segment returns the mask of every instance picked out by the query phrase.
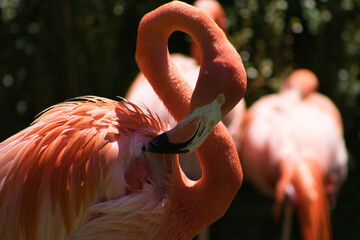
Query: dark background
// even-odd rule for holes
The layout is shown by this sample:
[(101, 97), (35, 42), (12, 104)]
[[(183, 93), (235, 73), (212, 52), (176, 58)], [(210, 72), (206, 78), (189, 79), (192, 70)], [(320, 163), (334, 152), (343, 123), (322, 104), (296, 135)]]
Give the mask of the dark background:
[[(138, 72), (134, 56), (138, 23), (143, 15), (167, 1), (113, 0), (104, 1), (100, 0), (7, 0), (0, 3), (0, 111), (0, 140), (3, 140), (29, 125), (38, 113), (50, 106), (76, 96), (87, 95), (97, 95), (114, 99), (118, 96), (124, 96), (128, 87)], [(221, 2), (227, 15), (229, 31), (229, 38), (241, 55), (248, 73), (248, 85), (246, 100), (248, 105), (265, 94), (277, 91), (281, 78), (296, 68), (309, 68), (319, 77), (320, 83), (319, 91), (330, 97), (338, 107), (343, 117), (346, 142), (350, 154), (349, 175), (338, 198), (338, 204), (332, 212), (332, 219), (334, 239), (360, 239), (360, 172), (359, 168), (360, 150), (360, 53), (360, 0), (343, 0), (339, 1), (321, 0), (286, 1), (282, 0), (226, 0)], [(211, 239), (279, 239), (281, 226), (273, 221), (271, 210), (272, 200), (261, 195), (249, 184), (245, 182), (226, 215), (211, 227)], [(170, 51), (188, 54), (189, 38), (182, 33), (174, 33), (169, 42)], [(295, 219), (293, 234), (293, 239), (300, 239)]]

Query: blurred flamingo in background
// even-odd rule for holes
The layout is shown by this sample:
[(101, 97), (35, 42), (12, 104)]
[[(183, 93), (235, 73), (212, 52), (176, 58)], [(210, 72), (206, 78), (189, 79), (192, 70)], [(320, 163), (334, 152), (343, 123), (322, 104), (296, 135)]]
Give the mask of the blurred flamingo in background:
[(296, 208), (303, 239), (331, 239), (330, 204), (334, 202), (335, 197), (347, 175), (347, 153), (343, 137), (341, 117), (337, 109), (331, 100), (317, 92), (318, 82), (316, 76), (310, 71), (303, 68), (293, 72), (283, 84), (279, 93), (263, 97), (253, 104), (248, 111), (243, 143), (240, 154), (241, 160), (244, 168), (245, 178), (250, 180), (264, 193), (275, 198), (275, 218), (279, 219), (281, 212), (281, 206), (285, 203), (283, 234), (282, 238), (287, 240), (290, 236), (291, 216), (291, 205)]
[[(141, 71), (129, 88), (125, 96), (127, 100), (138, 103), (146, 103), (146, 106), (157, 114), (159, 118), (170, 125), (170, 127), (174, 127), (177, 123), (153, 89)], [(172, 59), (186, 80), (191, 86), (193, 88), (195, 87), (200, 68), (201, 58), (200, 50), (194, 41), (192, 41), (191, 48), (191, 57), (179, 53), (171, 54)], [(245, 106), (244, 100), (242, 100), (234, 108), (231, 112), (224, 117), (223, 122), (230, 132), (238, 149), (241, 141), (242, 132), (241, 129), (243, 125)], [(227, 35), (227, 31), (226, 20), (224, 11), (221, 5), (216, 0), (198, 0), (194, 2), (194, 6), (202, 10), (210, 16)], [(201, 176), (201, 168), (194, 152), (190, 154), (180, 155), (180, 164), (183, 170), (188, 177), (193, 180), (198, 180)]]
[[(242, 170), (233, 140), (223, 124), (216, 124), (242, 99), (246, 86), (246, 76), (240, 56), (228, 41), (222, 30), (202, 11), (186, 4), (176, 1), (164, 5), (144, 16), (139, 26), (136, 56), (138, 65), (178, 123), (174, 128), (155, 137), (164, 131), (164, 124), (150, 112), (141, 110), (138, 106), (127, 101), (118, 102), (104, 98), (88, 96), (53, 106), (43, 112), (31, 126), (11, 137), (0, 144), (0, 239), (190, 239), (225, 213), (241, 184)], [(176, 30), (183, 31), (191, 35), (202, 49), (202, 64), (197, 84), (193, 93), (171, 59), (166, 45), (169, 35)], [(182, 173), (176, 154), (196, 150), (203, 170), (201, 180), (191, 181)]]

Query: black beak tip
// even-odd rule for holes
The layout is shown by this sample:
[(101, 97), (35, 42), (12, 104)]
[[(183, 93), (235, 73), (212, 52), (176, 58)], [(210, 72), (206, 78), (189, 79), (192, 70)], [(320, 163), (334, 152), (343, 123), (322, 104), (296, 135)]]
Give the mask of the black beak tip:
[(165, 133), (153, 138), (148, 142), (143, 144), (142, 149), (142, 151), (149, 152), (157, 153), (170, 154), (186, 153), (189, 152), (188, 147), (187, 149), (188, 142), (182, 143), (170, 143), (168, 137), (166, 133)]

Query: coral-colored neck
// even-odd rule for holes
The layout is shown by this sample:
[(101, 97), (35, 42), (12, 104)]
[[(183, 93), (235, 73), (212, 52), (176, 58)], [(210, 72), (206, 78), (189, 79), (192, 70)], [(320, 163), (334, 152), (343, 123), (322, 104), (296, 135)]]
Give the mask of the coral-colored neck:
[[(167, 42), (170, 35), (175, 31), (182, 31), (189, 34), (196, 42), (202, 51), (202, 58), (211, 61), (218, 53), (223, 41), (227, 41), (226, 37), (213, 21), (206, 16), (202, 11), (194, 8), (189, 9), (190, 6), (186, 5), (180, 6), (184, 11), (179, 11), (171, 6), (175, 6), (173, 4), (158, 11), (146, 15), (140, 24), (137, 43), (136, 58), (138, 64), (141, 70), (149, 81), (155, 91), (162, 100), (175, 119), (179, 121), (187, 115), (192, 92), (193, 91), (189, 85), (183, 78), (171, 59), (168, 50)], [(183, 4), (177, 1), (177, 4), (181, 5)], [(203, 63), (202, 68), (207, 67)]]
[[(141, 70), (149, 81), (154, 89), (174, 117), (178, 122), (188, 114), (192, 90), (178, 71), (171, 59), (168, 51), (167, 42), (171, 33), (177, 30), (183, 31), (190, 34), (200, 48), (203, 58), (200, 74), (207, 74), (211, 72), (211, 68), (207, 69), (206, 65), (211, 62), (220, 55), (224, 61), (229, 56), (233, 56), (225, 35), (211, 19), (200, 10), (179, 2), (170, 4), (160, 10), (146, 15), (140, 25), (138, 35), (136, 59)], [(215, 221), (223, 215), (240, 187), (242, 179), (242, 170), (235, 146), (226, 128), (220, 123), (214, 129), (200, 148), (196, 150), (203, 172), (202, 178), (194, 183), (187, 179), (180, 170), (174, 172), (170, 194), (171, 204), (169, 212), (171, 220), (168, 225), (174, 224), (173, 228), (168, 226), (169, 231), (166, 236), (169, 240), (173, 234), (177, 234), (173, 229), (180, 229), (179, 225), (182, 221), (197, 220), (191, 225), (192, 230), (188, 229), (190, 236), (192, 231), (196, 232)], [(176, 4), (181, 5), (182, 11), (177, 11), (172, 8)]]

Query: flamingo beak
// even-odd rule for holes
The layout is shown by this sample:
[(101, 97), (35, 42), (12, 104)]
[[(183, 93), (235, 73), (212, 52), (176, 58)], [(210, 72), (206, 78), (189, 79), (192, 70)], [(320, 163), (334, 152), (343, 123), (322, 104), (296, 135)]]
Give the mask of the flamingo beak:
[(198, 148), (205, 140), (211, 131), (222, 118), (221, 107), (224, 102), (225, 98), (223, 94), (220, 94), (214, 101), (207, 105), (194, 109), (194, 111), (181, 121), (171, 130), (151, 139), (150, 141), (144, 144), (142, 150), (148, 152), (172, 154), (186, 153), (191, 152)]

